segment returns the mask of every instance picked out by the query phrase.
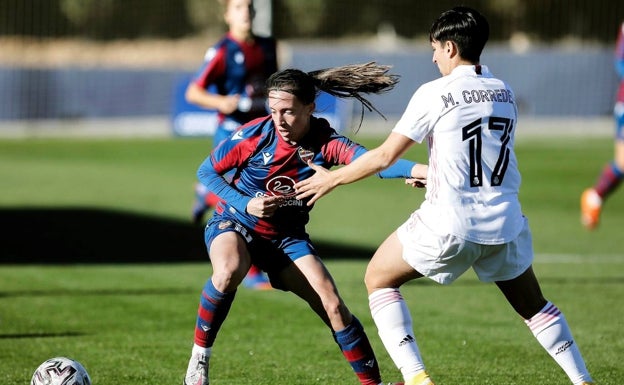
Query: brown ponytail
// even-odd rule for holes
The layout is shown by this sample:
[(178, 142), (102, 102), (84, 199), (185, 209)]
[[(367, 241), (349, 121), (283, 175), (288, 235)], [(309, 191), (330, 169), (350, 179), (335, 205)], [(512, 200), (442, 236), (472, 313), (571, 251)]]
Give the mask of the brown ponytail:
[(294, 94), (303, 104), (308, 104), (314, 101), (319, 90), (339, 98), (355, 98), (363, 105), (360, 126), (361, 126), (365, 107), (370, 111), (374, 111), (385, 118), (383, 114), (372, 105), (362, 94), (380, 94), (392, 90), (399, 80), (399, 76), (394, 74), (387, 74), (392, 66), (376, 64), (374, 61), (362, 64), (354, 64), (323, 69), (306, 73), (296, 69), (288, 69), (274, 73), (267, 81), (267, 91), (277, 90)]

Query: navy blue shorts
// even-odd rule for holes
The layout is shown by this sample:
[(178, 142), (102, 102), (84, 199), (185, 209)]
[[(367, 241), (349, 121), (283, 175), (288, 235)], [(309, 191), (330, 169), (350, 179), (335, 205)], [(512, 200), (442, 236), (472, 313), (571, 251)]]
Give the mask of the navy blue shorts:
[(245, 240), (252, 263), (267, 273), (274, 288), (284, 289), (277, 276), (279, 272), (291, 264), (297, 259), (307, 255), (318, 255), (316, 250), (310, 240), (308, 234), (304, 233), (297, 236), (279, 236), (272, 239), (262, 238), (232, 219), (216, 215), (211, 218), (206, 227), (205, 232), (205, 242), (208, 252), (213, 239), (220, 234), (231, 231), (236, 232)]

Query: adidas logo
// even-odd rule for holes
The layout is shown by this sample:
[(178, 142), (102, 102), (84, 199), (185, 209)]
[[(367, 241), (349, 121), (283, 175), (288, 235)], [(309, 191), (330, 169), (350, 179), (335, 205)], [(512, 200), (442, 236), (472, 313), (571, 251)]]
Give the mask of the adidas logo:
[(398, 346), (400, 347), (405, 345), (411, 343), (415, 342), (415, 340), (412, 336), (408, 335), (406, 335), (401, 341)]

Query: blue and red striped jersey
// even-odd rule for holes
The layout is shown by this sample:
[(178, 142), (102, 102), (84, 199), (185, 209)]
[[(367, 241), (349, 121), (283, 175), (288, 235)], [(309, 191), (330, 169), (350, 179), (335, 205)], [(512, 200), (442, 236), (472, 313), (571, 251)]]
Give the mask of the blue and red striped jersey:
[[(217, 93), (223, 95), (231, 95), (238, 94), (242, 96), (239, 105), (239, 109), (228, 117), (242, 124), (267, 114), (265, 102), (266, 98), (266, 79), (277, 70), (276, 40), (272, 38), (262, 37), (256, 37), (251, 41), (240, 42), (234, 39), (228, 32), (217, 44), (207, 50), (203, 63), (192, 80), (195, 84), (207, 90), (211, 85), (215, 87)], [(225, 118), (219, 113), (219, 122)]]
[[(311, 117), (310, 130), (302, 140), (295, 145), (285, 142), (276, 129), (270, 115), (250, 122), (242, 127), (218, 145), (199, 167), (197, 174), (199, 180), (221, 199), (215, 210), (215, 215), (228, 216), (260, 235), (269, 238), (275, 235), (293, 235), (305, 233), (305, 226), (308, 222), (311, 206), (307, 206), (306, 202), (295, 198), (294, 184), (309, 177), (315, 173), (306, 162), (310, 161), (326, 168), (349, 163), (367, 151), (363, 146), (336, 132), (325, 119)], [(260, 196), (284, 196), (288, 198), (271, 218), (259, 218), (245, 212), (247, 204), (252, 198)], [(402, 159), (377, 175), (383, 178), (407, 178), (411, 176), (411, 169), (416, 163)], [(234, 176), (230, 183), (222, 176), (234, 169)]]

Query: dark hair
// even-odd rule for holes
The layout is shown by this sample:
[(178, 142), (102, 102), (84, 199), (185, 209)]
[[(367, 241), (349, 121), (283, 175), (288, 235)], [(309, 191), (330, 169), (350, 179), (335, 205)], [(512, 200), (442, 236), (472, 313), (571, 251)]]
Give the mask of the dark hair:
[[(313, 71), (307, 73), (297, 69), (287, 69), (274, 73), (267, 81), (267, 92), (274, 91), (283, 91), (294, 95), (304, 104), (313, 103), (319, 90), (340, 98), (352, 97), (361, 102), (362, 106), (383, 116), (362, 94), (379, 94), (391, 90), (398, 82), (399, 76), (388, 72), (391, 66), (379, 65), (374, 62), (348, 65)], [(362, 118), (364, 112), (362, 108)]]
[(472, 8), (459, 6), (444, 12), (435, 20), (430, 29), (430, 42), (436, 41), (441, 42), (451, 41), (456, 44), (461, 57), (474, 63), (479, 63), (481, 53), (489, 37), (489, 24), (485, 17)]

